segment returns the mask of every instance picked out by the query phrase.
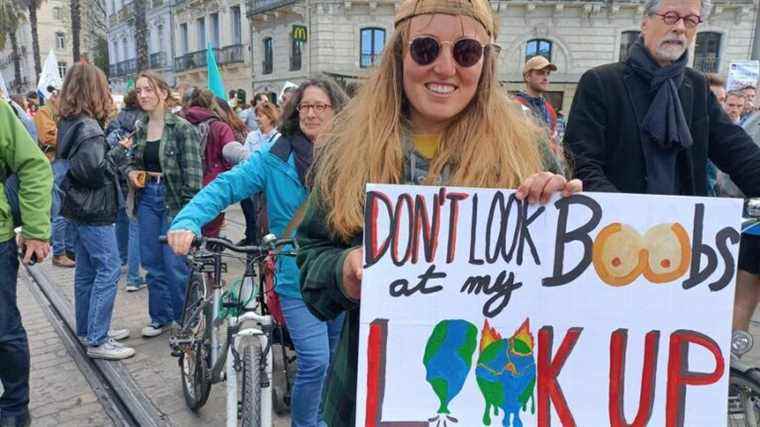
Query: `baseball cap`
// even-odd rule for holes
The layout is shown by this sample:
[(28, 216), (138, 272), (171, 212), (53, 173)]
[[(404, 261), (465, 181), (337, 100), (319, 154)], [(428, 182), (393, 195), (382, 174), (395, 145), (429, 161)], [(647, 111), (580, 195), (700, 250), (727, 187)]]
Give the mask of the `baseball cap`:
[(525, 75), (529, 72), (535, 70), (542, 70), (548, 67), (551, 71), (555, 71), (558, 69), (556, 65), (552, 64), (549, 60), (542, 56), (536, 55), (529, 59), (525, 64), (523, 70), (523, 75)]

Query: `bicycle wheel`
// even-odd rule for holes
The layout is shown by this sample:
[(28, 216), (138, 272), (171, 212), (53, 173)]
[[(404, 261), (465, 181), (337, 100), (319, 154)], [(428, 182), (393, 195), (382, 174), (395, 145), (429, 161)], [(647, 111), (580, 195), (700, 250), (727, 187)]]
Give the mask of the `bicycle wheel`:
[(210, 322), (211, 310), (205, 302), (205, 285), (201, 276), (194, 273), (189, 280), (182, 319), (181, 332), (184, 338), (189, 338), (192, 343), (184, 345), (179, 362), (181, 372), (183, 393), (187, 406), (195, 412), (207, 402), (210, 392), (211, 385), (208, 375), (210, 367), (210, 345), (207, 330)]
[(256, 338), (252, 338), (244, 340), (242, 352), (243, 364), (241, 373), (242, 377), (241, 403), (242, 408), (240, 420), (240, 425), (246, 427), (261, 427), (261, 381), (260, 376), (261, 362), (263, 355), (260, 341)]
[(737, 370), (731, 369), (729, 380), (728, 421), (728, 427), (758, 427), (760, 423), (760, 382), (752, 376)]

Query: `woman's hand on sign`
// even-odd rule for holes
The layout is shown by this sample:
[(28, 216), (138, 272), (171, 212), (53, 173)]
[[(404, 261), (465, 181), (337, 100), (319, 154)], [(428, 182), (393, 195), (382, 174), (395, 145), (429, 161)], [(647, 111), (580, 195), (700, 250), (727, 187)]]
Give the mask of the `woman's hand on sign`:
[(349, 297), (358, 301), (361, 297), (361, 284), (363, 271), (362, 264), (362, 252), (361, 248), (357, 248), (350, 251), (350, 252), (346, 257), (343, 265), (342, 278), (342, 284), (344, 293)]
[(527, 199), (530, 203), (547, 203), (552, 195), (556, 192), (561, 192), (565, 197), (582, 191), (583, 187), (581, 181), (577, 179), (567, 181), (564, 176), (548, 172), (541, 172), (532, 175), (525, 180), (518, 188), (516, 196), (519, 200), (523, 200)]

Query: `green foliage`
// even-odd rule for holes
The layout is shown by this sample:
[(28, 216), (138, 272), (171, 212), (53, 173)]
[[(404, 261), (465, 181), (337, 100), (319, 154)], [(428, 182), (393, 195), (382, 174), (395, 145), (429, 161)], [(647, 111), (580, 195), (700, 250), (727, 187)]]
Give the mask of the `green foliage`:
[(106, 39), (98, 36), (96, 47), (96, 49), (93, 60), (93, 64), (102, 70), (108, 77), (109, 71), (109, 63), (108, 44)]
[(25, 7), (19, 2), (15, 0), (0, 0), (0, 50), (5, 49), (7, 40), (10, 33), (15, 33), (19, 26), (26, 21)]

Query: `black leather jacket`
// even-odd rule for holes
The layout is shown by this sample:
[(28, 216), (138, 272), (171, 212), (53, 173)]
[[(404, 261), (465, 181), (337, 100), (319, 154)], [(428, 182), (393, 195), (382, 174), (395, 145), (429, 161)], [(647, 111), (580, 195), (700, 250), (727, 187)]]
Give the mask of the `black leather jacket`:
[(58, 126), (57, 161), (68, 162), (68, 169), (60, 185), (62, 192), (62, 215), (77, 223), (91, 225), (109, 225), (115, 222), (119, 206), (123, 200), (117, 182), (117, 165), (122, 161), (127, 152), (119, 145), (111, 149), (106, 141), (103, 130), (95, 119), (83, 116), (73, 118), (68, 118), (61, 121)]

